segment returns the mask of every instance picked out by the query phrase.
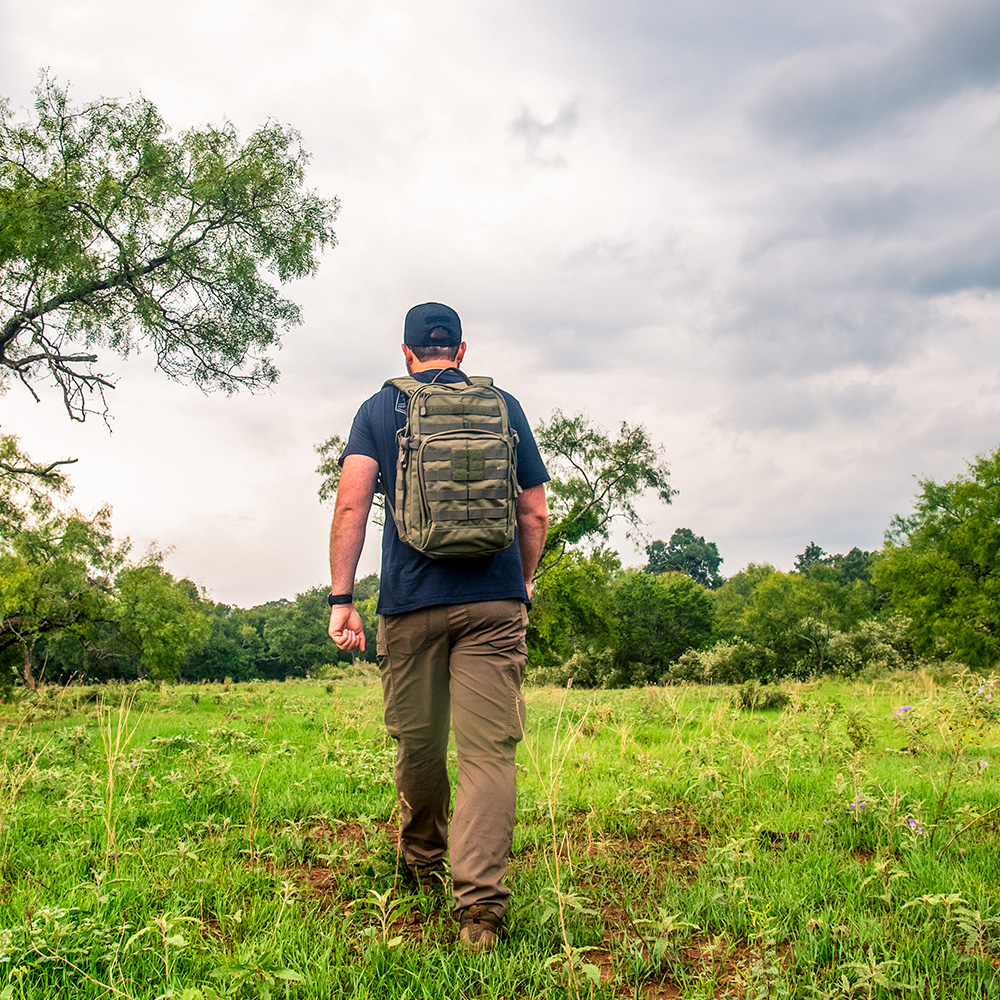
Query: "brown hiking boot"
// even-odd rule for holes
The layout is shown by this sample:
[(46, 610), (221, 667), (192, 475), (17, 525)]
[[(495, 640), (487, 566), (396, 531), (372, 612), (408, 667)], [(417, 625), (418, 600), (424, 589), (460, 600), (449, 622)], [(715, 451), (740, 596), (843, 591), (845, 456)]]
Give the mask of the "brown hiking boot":
[(509, 936), (503, 917), (494, 913), (481, 904), (475, 904), (458, 911), (460, 929), (459, 942), (466, 950), (487, 952), (491, 950), (498, 941), (504, 940)]

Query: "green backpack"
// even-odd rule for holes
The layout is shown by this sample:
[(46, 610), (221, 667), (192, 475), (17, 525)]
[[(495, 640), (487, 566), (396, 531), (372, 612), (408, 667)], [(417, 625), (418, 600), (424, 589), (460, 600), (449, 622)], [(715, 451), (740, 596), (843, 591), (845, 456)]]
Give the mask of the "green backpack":
[(520, 491), (516, 477), (516, 432), (511, 429), (506, 401), (488, 377), (469, 377), (462, 373), (463, 383), (422, 382), (409, 376), (386, 381), (407, 395), (406, 425), (397, 433), (398, 449), (395, 500), (390, 506), (401, 541), (433, 559), (482, 557), (504, 550), (513, 542), (515, 526), (515, 500)]

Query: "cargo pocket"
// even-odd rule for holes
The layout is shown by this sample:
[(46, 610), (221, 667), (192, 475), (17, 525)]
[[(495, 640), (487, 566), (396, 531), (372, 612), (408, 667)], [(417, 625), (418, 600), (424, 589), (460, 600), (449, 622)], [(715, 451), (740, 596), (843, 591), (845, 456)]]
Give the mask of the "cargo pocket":
[(508, 708), (504, 736), (505, 740), (516, 743), (523, 738), (526, 719), (526, 703), (521, 690), (521, 684), (527, 660), (526, 635), (527, 613), (522, 603), (517, 618), (510, 618), (508, 627), (497, 631), (488, 641), (500, 663), (500, 672), (503, 680)]
[(520, 678), (512, 675), (512, 709), (508, 722), (506, 739), (515, 743), (520, 741), (524, 735), (524, 728), (526, 724), (526, 703), (520, 688)]

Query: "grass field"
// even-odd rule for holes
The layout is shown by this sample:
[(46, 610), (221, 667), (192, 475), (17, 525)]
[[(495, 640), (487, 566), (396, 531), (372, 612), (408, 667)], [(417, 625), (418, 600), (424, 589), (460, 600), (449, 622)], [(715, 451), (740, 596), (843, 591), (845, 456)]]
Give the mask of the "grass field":
[(519, 751), (519, 807), (509, 882), (514, 893), (509, 944), (486, 957), (462, 954), (448, 905), (412, 892), (402, 875), (396, 850), (392, 744), (383, 733), (378, 677), (362, 675), (324, 682), (48, 690), (0, 707), (0, 998), (222, 998), (845, 997), (1000, 998), (999, 693), (979, 678), (918, 673), (852, 683), (822, 682), (786, 686), (784, 708), (762, 708), (754, 693), (719, 687), (652, 688), (626, 691), (528, 690), (528, 734)]

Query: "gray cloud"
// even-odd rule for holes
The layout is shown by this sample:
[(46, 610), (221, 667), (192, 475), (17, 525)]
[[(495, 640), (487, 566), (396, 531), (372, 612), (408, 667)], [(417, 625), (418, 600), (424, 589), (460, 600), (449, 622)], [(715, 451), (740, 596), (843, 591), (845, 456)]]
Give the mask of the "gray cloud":
[(742, 259), (750, 265), (771, 251), (806, 242), (861, 239), (870, 242), (896, 236), (912, 221), (921, 208), (922, 194), (914, 185), (907, 184), (890, 187), (871, 179), (859, 178), (853, 181), (824, 185), (790, 194), (782, 190), (774, 200), (776, 211), (781, 211), (780, 220), (761, 230), (748, 235)]
[(773, 376), (757, 381), (748, 381), (733, 388), (718, 413), (717, 419), (721, 426), (746, 432), (779, 430), (800, 433), (814, 431), (822, 425), (874, 425), (894, 406), (895, 390), (891, 385), (857, 381), (844, 384), (832, 384), (822, 379), (789, 380), (786, 376)]
[(947, 244), (928, 249), (908, 274), (913, 289), (920, 295), (933, 296), (948, 295), (971, 289), (997, 291), (1000, 287), (1000, 216), (996, 216), (982, 227)]
[(759, 65), (766, 65), (806, 49), (811, 50), (884, 31), (884, 19), (873, 2), (842, 0), (834, 4), (804, 4), (796, 0), (757, 0), (752, 4), (735, 4), (727, 0), (638, 0), (625, 4), (609, 4), (604, 0), (564, 0), (555, 3), (524, 5), (525, 17), (536, 24), (547, 22), (552, 37), (552, 58), (562, 71), (570, 71), (593, 82), (604, 79), (627, 98), (628, 107), (681, 105), (690, 108), (720, 101), (731, 104), (735, 81)]
[(532, 162), (547, 166), (566, 166), (566, 161), (561, 153), (552, 151), (552, 147), (557, 141), (571, 138), (579, 123), (579, 114), (578, 101), (574, 100), (563, 104), (550, 121), (544, 121), (527, 107), (522, 108), (521, 113), (510, 123), (510, 129), (513, 134), (524, 141), (526, 156)]
[(899, 37), (887, 46), (872, 45), (867, 39), (833, 50), (804, 53), (782, 68), (777, 81), (752, 110), (751, 118), (766, 136), (818, 150), (865, 137), (874, 138), (887, 128), (897, 127), (903, 117), (919, 109), (936, 106), (959, 93), (972, 88), (994, 88), (1000, 81), (1000, 6), (990, 0), (967, 0), (937, 9), (922, 23), (907, 21), (899, 24)]

